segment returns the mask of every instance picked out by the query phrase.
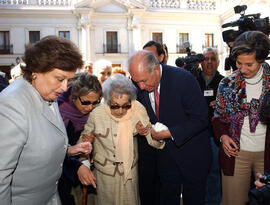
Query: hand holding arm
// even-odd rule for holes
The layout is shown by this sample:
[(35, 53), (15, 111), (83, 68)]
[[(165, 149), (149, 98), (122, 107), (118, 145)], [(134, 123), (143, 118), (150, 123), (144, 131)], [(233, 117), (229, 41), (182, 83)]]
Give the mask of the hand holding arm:
[(96, 187), (96, 182), (95, 184), (96, 179), (94, 175), (90, 169), (86, 166), (85, 165), (81, 165), (78, 170), (77, 175), (78, 173), (78, 177), (80, 181), (83, 185), (89, 185), (91, 184), (95, 189)]
[(165, 130), (163, 131), (157, 132), (153, 129), (151, 129), (151, 134), (153, 139), (158, 140), (170, 139), (171, 138), (171, 134), (169, 130)]
[(227, 135), (223, 135), (220, 137), (220, 141), (222, 144), (223, 149), (225, 153), (228, 157), (234, 156), (235, 158), (238, 154), (238, 151), (239, 149), (235, 142)]
[(139, 122), (136, 124), (136, 129), (140, 135), (145, 136), (148, 134), (150, 129), (151, 129), (151, 124), (148, 124), (145, 128), (143, 125), (141, 121), (137, 121)]
[(82, 135), (82, 141), (85, 142), (91, 142), (91, 144), (94, 140), (94, 135), (92, 131), (91, 135), (85, 135), (87, 134)]
[(92, 151), (92, 146), (90, 142), (83, 142), (78, 144), (77, 144), (73, 146), (69, 146), (67, 151), (67, 155), (70, 156), (74, 156), (78, 155), (83, 154), (87, 155), (88, 154)]

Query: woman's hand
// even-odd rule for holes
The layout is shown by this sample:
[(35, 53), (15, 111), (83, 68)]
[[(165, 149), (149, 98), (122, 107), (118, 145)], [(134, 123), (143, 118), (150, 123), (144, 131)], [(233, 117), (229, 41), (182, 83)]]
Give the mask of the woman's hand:
[(96, 182), (95, 184), (96, 179), (92, 172), (87, 166), (83, 165), (81, 165), (78, 170), (77, 175), (78, 173), (78, 177), (80, 181), (83, 185), (87, 185), (86, 186), (91, 184), (95, 189), (96, 187)]
[(216, 105), (216, 100), (212, 101), (209, 103), (209, 106), (213, 109), (215, 109)]
[(89, 142), (83, 142), (76, 145), (72, 146), (70, 146), (68, 147), (67, 154), (69, 156), (74, 156), (82, 154), (86, 154), (84, 155), (90, 154), (90, 153), (92, 150), (92, 144)]
[(82, 141), (85, 142), (91, 142), (91, 144), (94, 140), (94, 134), (93, 133), (90, 135), (82, 135)]
[(151, 128), (151, 124), (148, 124), (145, 128), (143, 125), (141, 122), (142, 121), (138, 121), (137, 125), (136, 123), (136, 128), (138, 133), (143, 136), (146, 136), (149, 132), (149, 131)]
[(220, 141), (222, 144), (222, 146), (225, 153), (228, 157), (234, 156), (235, 158), (238, 154), (238, 151), (239, 149), (235, 142), (227, 135), (223, 135), (220, 137)]

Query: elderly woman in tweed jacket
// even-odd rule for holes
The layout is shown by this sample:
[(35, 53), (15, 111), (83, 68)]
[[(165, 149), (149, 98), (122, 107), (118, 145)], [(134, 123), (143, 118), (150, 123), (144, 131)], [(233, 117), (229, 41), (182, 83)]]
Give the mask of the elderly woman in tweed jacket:
[(96, 205), (112, 204), (123, 205), (139, 205), (137, 173), (137, 163), (138, 159), (137, 148), (137, 138), (135, 136), (139, 133), (147, 138), (148, 143), (155, 148), (162, 149), (166, 143), (158, 141), (151, 138), (150, 129), (149, 118), (145, 109), (136, 99), (136, 89), (129, 79), (122, 75), (116, 74), (105, 81), (103, 85), (104, 103), (95, 109), (89, 118), (81, 135), (83, 141), (87, 140), (87, 136), (94, 135), (94, 149), (93, 153), (95, 169), (94, 173), (97, 181), (97, 190)]

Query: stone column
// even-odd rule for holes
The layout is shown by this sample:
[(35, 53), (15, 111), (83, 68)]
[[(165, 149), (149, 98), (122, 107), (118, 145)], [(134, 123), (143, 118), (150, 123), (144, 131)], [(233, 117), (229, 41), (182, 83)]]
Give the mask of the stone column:
[(81, 29), (81, 36), (80, 47), (82, 52), (83, 58), (84, 60), (91, 59), (91, 46), (90, 41), (91, 37), (90, 26), (90, 20), (89, 13), (82, 13), (80, 19), (79, 26)]
[(132, 53), (135, 50), (141, 50), (142, 48), (141, 49), (142, 44), (141, 39), (141, 17), (138, 15), (134, 15), (132, 18), (132, 25), (131, 23), (132, 31), (132, 42), (133, 48)]
[(132, 24), (132, 15), (131, 15), (127, 17), (127, 26), (128, 42), (128, 52), (129, 56), (134, 50), (133, 45), (133, 35), (132, 31), (133, 33)]

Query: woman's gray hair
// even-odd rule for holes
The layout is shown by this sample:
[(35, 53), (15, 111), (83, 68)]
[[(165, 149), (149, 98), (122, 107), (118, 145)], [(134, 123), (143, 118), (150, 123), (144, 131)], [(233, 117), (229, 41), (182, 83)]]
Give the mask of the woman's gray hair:
[(69, 83), (72, 88), (71, 94), (72, 98), (73, 99), (77, 99), (78, 97), (86, 95), (93, 91), (94, 91), (100, 95), (101, 98), (102, 94), (102, 89), (100, 83), (97, 78), (97, 77), (89, 73), (85, 72), (81, 73), (79, 73), (74, 76)]
[(115, 74), (107, 79), (102, 85), (103, 95), (104, 93), (104, 99), (107, 104), (110, 104), (112, 95), (113, 93), (119, 95), (127, 94), (129, 96), (129, 100), (131, 101), (136, 99), (137, 95), (137, 90), (130, 79), (121, 74)]
[(98, 75), (101, 71), (105, 69), (109, 69), (112, 70), (112, 65), (111, 61), (105, 59), (102, 59), (95, 61), (93, 65), (93, 74)]

